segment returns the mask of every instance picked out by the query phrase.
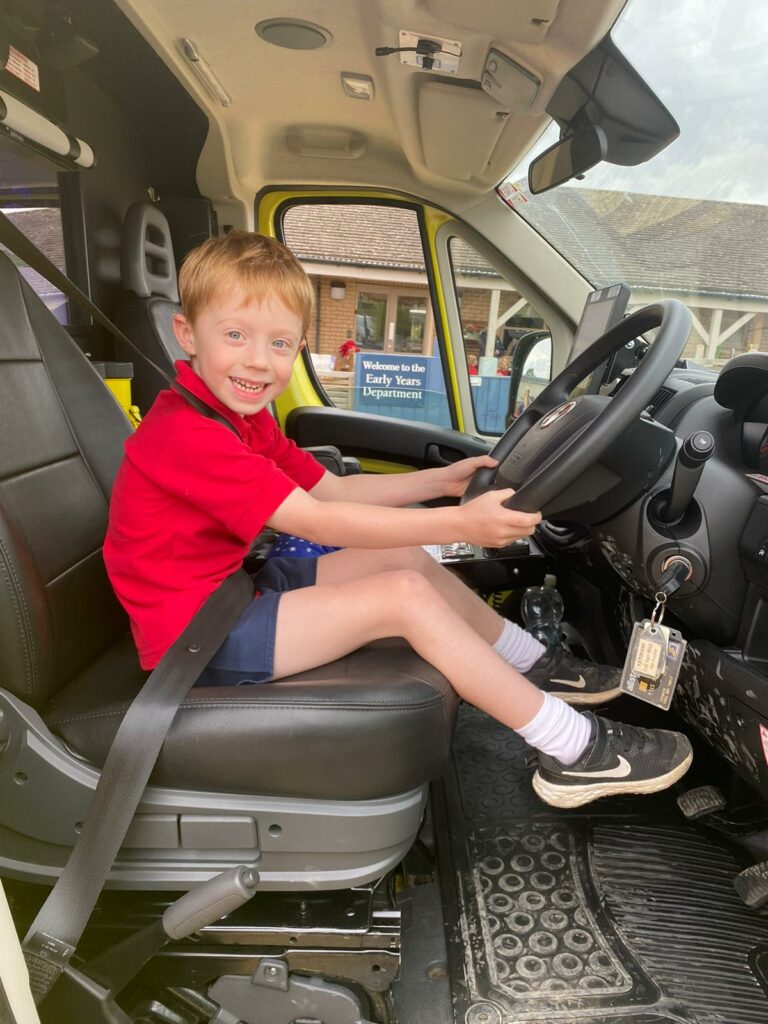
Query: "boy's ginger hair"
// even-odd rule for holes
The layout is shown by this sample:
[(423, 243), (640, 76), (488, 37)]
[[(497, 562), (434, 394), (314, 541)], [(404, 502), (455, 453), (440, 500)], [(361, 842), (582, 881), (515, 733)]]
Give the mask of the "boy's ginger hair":
[(180, 303), (184, 314), (192, 324), (201, 311), (212, 302), (216, 295), (230, 288), (242, 288), (251, 299), (258, 301), (276, 297), (302, 321), (302, 337), (306, 336), (312, 312), (314, 295), (312, 284), (295, 256), (285, 245), (270, 237), (242, 230), (233, 230), (221, 237), (209, 239), (188, 253), (179, 274)]

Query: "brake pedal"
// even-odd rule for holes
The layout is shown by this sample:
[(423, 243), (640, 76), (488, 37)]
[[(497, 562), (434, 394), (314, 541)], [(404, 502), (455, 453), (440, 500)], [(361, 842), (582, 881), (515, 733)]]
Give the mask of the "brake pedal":
[(710, 785), (705, 785), (688, 790), (677, 797), (677, 803), (680, 810), (687, 820), (696, 820), (726, 808), (726, 800), (723, 794), (717, 787)]
[(734, 886), (740, 898), (750, 909), (761, 909), (768, 901), (768, 861), (763, 861), (741, 871), (734, 879)]

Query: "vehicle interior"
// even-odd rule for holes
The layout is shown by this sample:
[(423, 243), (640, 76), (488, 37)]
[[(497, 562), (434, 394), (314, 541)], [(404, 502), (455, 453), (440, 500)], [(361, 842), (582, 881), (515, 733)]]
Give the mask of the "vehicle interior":
[[(0, 13), (0, 940), (0, 1021), (132, 1024), (759, 1024), (768, 1018), (768, 197), (764, 178), (767, 15), (759, 1), (491, 0), (308, 0), (300, 5), (182, 0), (6, 0)], [(316, 289), (313, 321), (290, 384), (272, 410), (285, 433), (336, 473), (406, 473), (492, 452), (499, 466), (477, 473), (465, 498), (512, 486), (512, 507), (544, 514), (534, 536), (501, 549), (435, 544), (429, 551), (506, 617), (520, 622), (523, 593), (553, 574), (565, 607), (559, 641), (578, 656), (621, 667), (635, 623), (658, 617), (688, 643), (671, 704), (658, 691), (622, 695), (604, 713), (620, 722), (683, 730), (694, 745), (694, 766), (674, 788), (652, 796), (607, 798), (575, 810), (554, 810), (532, 793), (535, 753), (514, 733), (457, 697), (446, 679), (397, 636), (367, 646), (331, 664), (260, 687), (189, 688), (243, 606), (242, 581), (214, 596), (183, 634), (172, 671), (143, 672), (101, 558), (111, 488), (128, 438), (174, 374), (178, 267), (196, 244), (237, 227), (278, 237), (296, 253)], [(257, 567), (274, 536), (257, 537), (248, 563)]]

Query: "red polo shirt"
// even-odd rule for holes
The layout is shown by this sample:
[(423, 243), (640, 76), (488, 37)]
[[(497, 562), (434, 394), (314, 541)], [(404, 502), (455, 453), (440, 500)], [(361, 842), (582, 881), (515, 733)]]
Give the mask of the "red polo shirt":
[(125, 455), (113, 488), (104, 557), (113, 588), (128, 613), (142, 667), (152, 669), (221, 581), (240, 567), (252, 543), (274, 511), (297, 486), (310, 491), (325, 473), (317, 461), (285, 437), (267, 410), (244, 417), (230, 410), (213, 395), (186, 361), (176, 363), (177, 381), (226, 417), (237, 429), (237, 434), (196, 411), (186, 400), (172, 390), (161, 392), (137, 431), (125, 442)]

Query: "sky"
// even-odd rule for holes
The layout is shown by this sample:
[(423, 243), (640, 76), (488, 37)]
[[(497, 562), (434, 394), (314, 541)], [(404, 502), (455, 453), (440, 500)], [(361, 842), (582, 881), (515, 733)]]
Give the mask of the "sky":
[[(631, 168), (603, 164), (589, 172), (580, 184), (584, 187), (768, 205), (768, 2), (764, 0), (630, 0), (613, 32), (614, 41), (679, 123), (682, 135), (648, 163)], [(523, 170), (515, 169), (513, 181), (525, 175)], [(557, 139), (557, 133), (546, 136), (550, 145)]]

